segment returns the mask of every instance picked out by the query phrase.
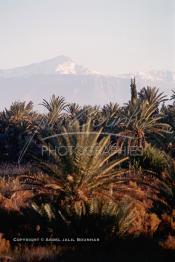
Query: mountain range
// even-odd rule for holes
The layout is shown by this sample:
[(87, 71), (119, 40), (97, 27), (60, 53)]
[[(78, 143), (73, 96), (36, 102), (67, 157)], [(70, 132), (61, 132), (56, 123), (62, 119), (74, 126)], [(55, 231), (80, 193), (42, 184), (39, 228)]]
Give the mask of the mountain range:
[(18, 67), (10, 69), (0, 70), (0, 88), (1, 92), (0, 99), (0, 110), (8, 106), (15, 101), (28, 101), (32, 100), (37, 108), (39, 108), (38, 104), (41, 103), (43, 98), (48, 100), (52, 94), (65, 97), (68, 102), (76, 102), (82, 105), (85, 104), (97, 104), (101, 105), (110, 102), (117, 102), (121, 104), (128, 101), (130, 94), (130, 81), (131, 77), (135, 77), (138, 90), (145, 86), (155, 86), (168, 95), (170, 95), (172, 89), (175, 89), (175, 72), (169, 71), (159, 71), (139, 72), (128, 74), (119, 74), (114, 76), (101, 74), (98, 72), (90, 70), (85, 67), (75, 63), (71, 58), (64, 56), (57, 56), (57, 57), (44, 61), (25, 66)]

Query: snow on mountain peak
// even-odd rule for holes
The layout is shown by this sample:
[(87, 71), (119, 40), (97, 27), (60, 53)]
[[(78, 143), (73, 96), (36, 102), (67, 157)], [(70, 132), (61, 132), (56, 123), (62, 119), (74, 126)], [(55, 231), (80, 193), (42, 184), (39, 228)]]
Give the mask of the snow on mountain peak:
[(55, 71), (60, 74), (76, 74), (75, 65), (75, 63), (71, 61), (67, 61), (58, 65)]
[(58, 74), (69, 75), (69, 74), (74, 75), (87, 75), (94, 74), (96, 73), (80, 65), (78, 65), (71, 60), (69, 60), (62, 63), (59, 63), (56, 68), (55, 72)]
[(12, 69), (0, 70), (0, 75), (3, 77), (22, 77), (34, 75), (52, 75), (56, 74), (63, 75), (89, 75), (100, 74), (98, 73), (90, 70), (85, 67), (75, 63), (71, 58), (64, 56), (58, 56), (38, 63), (34, 63), (29, 65), (17, 67)]
[[(89, 76), (97, 76), (112, 77), (112, 75), (104, 75), (98, 72), (89, 69), (81, 65), (77, 64), (70, 58), (62, 55), (63, 56), (58, 56), (47, 60), (32, 64), (4, 70), (0, 70), (0, 77), (5, 78), (9, 78), (13, 77), (17, 78), (22, 77), (40, 76), (45, 75), (45, 76), (50, 75), (60, 75)], [(146, 72), (138, 72), (130, 74), (120, 74), (113, 76), (125, 80), (135, 76), (137, 81), (137, 82), (141, 82), (145, 84), (155, 85), (162, 81), (166, 81), (167, 83), (171, 82), (175, 82), (175, 73), (170, 71), (153, 71)]]

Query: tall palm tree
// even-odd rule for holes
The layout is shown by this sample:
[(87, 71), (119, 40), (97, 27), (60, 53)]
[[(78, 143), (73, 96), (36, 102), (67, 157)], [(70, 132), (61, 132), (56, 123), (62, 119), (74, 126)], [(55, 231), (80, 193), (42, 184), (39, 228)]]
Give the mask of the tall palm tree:
[(148, 87), (146, 89), (145, 87), (141, 89), (141, 90), (138, 94), (139, 98), (141, 101), (145, 101), (145, 100), (150, 104), (154, 104), (155, 106), (159, 106), (160, 104), (161, 103), (166, 101), (167, 99), (163, 92), (161, 93), (159, 93), (159, 89), (155, 87), (146, 86)]
[(78, 113), (77, 118), (82, 126), (83, 124), (88, 122), (89, 118), (90, 119), (95, 122), (98, 118), (99, 112), (100, 114), (100, 110), (99, 106), (96, 106), (86, 105), (84, 106), (80, 109)]
[(103, 106), (102, 110), (102, 114), (103, 114), (108, 117), (113, 117), (111, 116), (117, 115), (118, 112), (120, 108), (118, 104), (119, 103), (114, 103), (110, 102), (110, 103)]
[(103, 128), (104, 132), (111, 133), (116, 133), (118, 130), (118, 128), (120, 120), (121, 112), (122, 108), (117, 104), (119, 103), (114, 103), (110, 102), (110, 103), (103, 106), (101, 112), (101, 126), (103, 126)]
[(28, 122), (32, 121), (34, 113), (33, 110), (33, 103), (31, 102), (30, 101), (27, 105), (26, 102), (14, 102), (10, 107), (9, 111), (6, 107), (3, 113), (4, 118), (10, 122), (16, 124), (22, 124), (24, 122)]
[(135, 137), (139, 145), (141, 145), (145, 146), (145, 135), (155, 134), (157, 135), (161, 135), (161, 136), (165, 134), (170, 133), (171, 129), (170, 125), (166, 123), (163, 122), (163, 116), (162, 114), (157, 112), (157, 109), (158, 101), (162, 100), (159, 95), (157, 100), (154, 96), (154, 98), (150, 98), (150, 100), (144, 99), (140, 101), (139, 99), (134, 107), (127, 106), (124, 111), (123, 118), (123, 123), (120, 123), (124, 130), (123, 133), (127, 134), (127, 133)]
[(48, 111), (47, 119), (48, 123), (48, 124), (52, 124), (56, 123), (58, 119), (62, 116), (63, 112), (66, 108), (67, 107), (67, 103), (66, 103), (64, 98), (59, 96), (57, 97), (54, 95), (53, 94), (49, 102), (47, 100), (43, 99), (43, 101), (41, 105), (45, 107)]
[(81, 109), (80, 105), (79, 105), (76, 103), (72, 103), (68, 104), (68, 105), (66, 109), (66, 113), (67, 112), (69, 117), (72, 119), (77, 117), (78, 116)]
[(137, 91), (135, 78), (133, 79), (131, 79), (131, 85), (130, 83), (131, 91), (131, 105), (134, 106), (135, 106), (135, 105), (137, 101)]

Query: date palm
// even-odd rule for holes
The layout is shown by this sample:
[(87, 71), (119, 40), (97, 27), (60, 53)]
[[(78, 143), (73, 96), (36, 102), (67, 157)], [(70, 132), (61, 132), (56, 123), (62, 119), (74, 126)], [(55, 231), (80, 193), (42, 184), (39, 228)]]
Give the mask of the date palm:
[(123, 133), (129, 134), (136, 138), (136, 141), (137, 139), (139, 145), (145, 145), (145, 136), (149, 135), (149, 136), (154, 134), (162, 136), (166, 134), (170, 133), (171, 129), (170, 125), (166, 123), (163, 122), (163, 114), (158, 112), (158, 103), (163, 99), (165, 99), (158, 95), (156, 100), (156, 97), (148, 99), (146, 98), (140, 101), (138, 100), (136, 104), (137, 105), (131, 107), (130, 105), (125, 108), (123, 116), (123, 121), (122, 125), (124, 130)]
[(175, 91), (175, 90), (172, 90), (171, 100), (173, 100), (175, 104)]
[(11, 123), (18, 124), (16, 123), (21, 124), (25, 122), (31, 122), (33, 118), (34, 113), (33, 110), (33, 103), (31, 102), (30, 101), (27, 105), (26, 102), (14, 102), (10, 107), (9, 111), (8, 109), (6, 109), (4, 110), (3, 115), (6, 120)]
[(20, 151), (23, 147), (28, 136), (32, 133), (35, 128), (35, 127), (37, 120), (37, 115), (33, 110), (33, 104), (34, 103), (30, 102), (26, 104), (26, 102), (14, 102), (10, 107), (10, 109), (5, 109), (3, 112), (2, 118), (5, 125), (4, 132), (3, 131), (4, 134), (7, 138), (5, 142), (5, 155), (7, 155), (8, 161), (16, 161), (20, 153)]
[(94, 132), (92, 128), (92, 124), (90, 120), (81, 127), (78, 121), (76, 121), (67, 129), (63, 127), (61, 134), (51, 134), (51, 136), (43, 139), (44, 150), (48, 152), (50, 159), (47, 161), (43, 161), (39, 160), (38, 165), (47, 173), (55, 177), (64, 197), (64, 201), (68, 201), (74, 211), (78, 207), (83, 210), (94, 195), (98, 195), (111, 197), (109, 189), (106, 193), (103, 189), (116, 181), (126, 170), (122, 170), (119, 168), (121, 164), (129, 158), (127, 157), (121, 159), (117, 156), (118, 150), (116, 149), (111, 152), (107, 151), (110, 141), (110, 137), (107, 136), (100, 138), (102, 131)]
[(52, 124), (56, 123), (58, 119), (62, 116), (63, 112), (67, 106), (67, 105), (64, 98), (59, 96), (57, 97), (54, 95), (53, 94), (49, 102), (47, 100), (43, 99), (43, 101), (41, 105), (45, 107), (47, 109), (48, 113), (47, 118), (48, 124)]
[(137, 91), (135, 78), (133, 79), (131, 79), (131, 85), (130, 83), (131, 91), (131, 105), (134, 106), (135, 106), (135, 105), (137, 102)]
[(69, 103), (66, 109), (66, 111), (68, 115), (68, 117), (72, 119), (77, 118), (81, 109), (81, 107), (76, 103), (71, 103), (70, 105)]
[(116, 103), (109, 102), (111, 103), (104, 105), (101, 111), (100, 117), (98, 119), (99, 122), (103, 128), (104, 132), (110, 133), (114, 133), (118, 131), (118, 125), (120, 121), (121, 112), (122, 108)]
[(116, 103), (114, 103), (110, 102), (110, 103), (103, 106), (102, 110), (102, 114), (103, 114), (108, 117), (111, 117), (117, 114), (120, 108), (118, 104)]
[(146, 89), (145, 87), (141, 89), (141, 90), (138, 94), (139, 98), (141, 101), (145, 101), (145, 100), (150, 104), (154, 104), (155, 106), (159, 106), (160, 104), (161, 103), (166, 101), (167, 99), (163, 92), (161, 93), (159, 93), (159, 89), (155, 87), (146, 86), (148, 87)]
[(79, 111), (77, 115), (77, 118), (81, 125), (82, 125), (88, 122), (89, 118), (90, 120), (91, 118), (92, 122), (96, 122), (96, 119), (97, 121), (100, 113), (100, 109), (99, 106), (96, 106), (86, 105), (82, 107)]

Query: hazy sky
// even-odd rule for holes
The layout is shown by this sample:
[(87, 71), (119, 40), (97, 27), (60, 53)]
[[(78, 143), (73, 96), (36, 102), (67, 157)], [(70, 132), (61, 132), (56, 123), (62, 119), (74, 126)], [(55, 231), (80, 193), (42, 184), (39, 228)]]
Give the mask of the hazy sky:
[(175, 0), (0, 0), (0, 69), (7, 68), (39, 61), (59, 55), (64, 55), (69, 56), (78, 63), (100, 72), (113, 74), (140, 71), (146, 71), (152, 69), (175, 70)]

